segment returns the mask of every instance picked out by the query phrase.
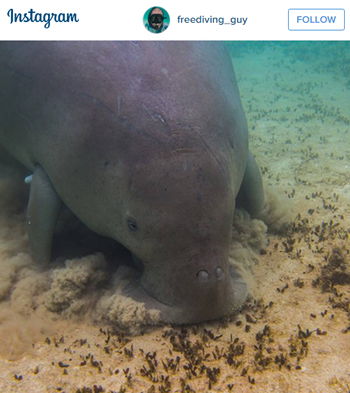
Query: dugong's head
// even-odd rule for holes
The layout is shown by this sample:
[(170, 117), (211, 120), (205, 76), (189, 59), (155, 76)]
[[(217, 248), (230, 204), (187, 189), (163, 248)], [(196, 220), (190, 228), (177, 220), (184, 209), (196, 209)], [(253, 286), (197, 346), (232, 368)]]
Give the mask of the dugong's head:
[[(100, 234), (114, 238), (130, 250), (141, 271), (140, 278), (125, 288), (125, 293), (153, 308), (160, 309), (163, 322), (190, 323), (213, 319), (226, 315), (242, 304), (247, 294), (246, 285), (229, 262), (229, 255), (235, 200), (241, 184), (246, 165), (248, 152), (247, 127), (230, 58), (223, 45), (208, 43), (171, 43), (164, 45), (157, 42), (152, 44), (135, 43), (123, 49), (110, 65), (113, 77), (107, 78), (103, 90), (95, 83), (94, 88), (100, 92), (98, 106), (95, 98), (88, 100), (90, 106), (89, 117), (90, 130), (87, 137), (84, 131), (84, 143), (79, 143), (80, 151), (88, 143), (89, 162), (79, 171), (94, 178), (95, 199), (83, 209), (74, 199), (76, 215), (87, 225)], [(91, 205), (95, 210), (86, 218)]]
[(156, 156), (150, 157), (134, 166), (129, 179), (127, 196), (124, 201), (124, 227), (119, 237), (132, 254), (134, 259), (142, 272), (140, 278), (125, 288), (125, 293), (153, 308), (161, 310), (161, 319), (166, 322), (177, 323), (193, 323), (222, 317), (241, 306), (247, 294), (246, 284), (235, 270), (229, 263), (229, 255), (236, 190), (233, 185), (234, 180), (227, 166), (218, 163), (212, 153), (207, 150), (175, 149)]

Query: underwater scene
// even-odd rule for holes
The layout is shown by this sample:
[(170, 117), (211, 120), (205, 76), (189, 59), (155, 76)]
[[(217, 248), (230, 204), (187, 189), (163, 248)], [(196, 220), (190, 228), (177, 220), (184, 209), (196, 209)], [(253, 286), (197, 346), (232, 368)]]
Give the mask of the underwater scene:
[[(74, 89), (68, 86), (82, 75), (76, 68), (56, 85), (64, 91), (73, 89), (73, 95), (49, 108), (49, 96), (35, 102), (36, 85), (21, 57), (12, 69), (7, 65), (8, 48), (0, 58), (0, 89), (21, 96), (13, 110), (0, 92), (0, 104), (9, 108), (0, 117), (0, 392), (124, 393), (207, 392), (256, 392), (349, 393), (350, 387), (350, 46), (349, 42), (228, 42), (214, 43), (194, 48), (195, 55), (185, 57), (178, 42), (179, 54), (154, 76), (150, 68), (138, 75), (134, 66), (139, 59), (134, 54), (121, 63), (120, 87), (131, 92), (127, 101), (115, 93), (113, 109), (104, 98), (98, 85), (87, 79)], [(101, 169), (96, 165), (103, 142), (94, 131), (102, 124), (108, 134), (114, 123), (119, 125), (123, 169), (113, 162), (114, 136), (105, 145)], [(55, 87), (46, 75), (64, 73), (69, 57), (59, 66), (51, 59), (41, 75), (49, 91)], [(73, 125), (79, 137), (77, 142), (66, 133), (61, 153), (56, 155), (60, 125)], [(51, 246), (47, 234), (51, 229), (46, 197), (50, 194), (58, 217)], [(31, 167), (32, 152), (42, 149), (49, 176)], [(80, 127), (81, 108), (70, 110), (80, 100), (92, 110), (85, 115), (93, 129)], [(111, 190), (127, 194), (116, 208), (104, 195)], [(131, 179), (120, 185), (112, 172), (131, 170)], [(41, 104), (39, 121), (27, 115), (24, 101), (34, 113)], [(190, 252), (191, 239), (202, 239), (198, 253)], [(141, 88), (146, 79), (155, 90), (148, 96)], [(23, 91), (8, 82), (13, 76), (22, 81)], [(18, 153), (20, 145), (34, 146), (29, 154)], [(115, 225), (115, 217), (127, 217), (123, 228)], [(1, 127), (15, 123), (10, 137)], [(146, 246), (156, 232), (158, 241), (151, 248)], [(68, 179), (74, 191), (66, 193), (63, 186)], [(140, 237), (146, 219), (153, 224)], [(35, 220), (44, 210), (44, 218), (38, 228)], [(165, 77), (170, 83), (158, 98)], [(243, 110), (248, 123), (249, 155)], [(192, 234), (186, 221), (198, 223)], [(53, 130), (49, 140), (43, 130), (46, 126)], [(107, 229), (93, 218), (100, 214)], [(166, 112), (152, 110), (154, 101)], [(20, 127), (32, 137), (21, 138)], [(193, 154), (199, 143), (204, 154)], [(107, 84), (114, 85), (115, 77), (106, 77)], [(163, 53), (167, 53), (169, 43), (163, 42)], [(43, 132), (43, 137), (35, 140), (35, 132)], [(166, 256), (158, 260), (152, 250)], [(139, 99), (141, 108), (129, 104)], [(78, 55), (74, 66), (84, 63)], [(238, 87), (229, 63), (231, 58)], [(40, 199), (40, 188), (48, 192)], [(229, 204), (234, 194), (237, 205)], [(182, 172), (174, 175), (179, 163)], [(162, 197), (156, 190), (161, 183)], [(168, 215), (165, 225), (163, 209)], [(58, 115), (53, 119), (49, 109)], [(183, 255), (192, 256), (184, 262)]]

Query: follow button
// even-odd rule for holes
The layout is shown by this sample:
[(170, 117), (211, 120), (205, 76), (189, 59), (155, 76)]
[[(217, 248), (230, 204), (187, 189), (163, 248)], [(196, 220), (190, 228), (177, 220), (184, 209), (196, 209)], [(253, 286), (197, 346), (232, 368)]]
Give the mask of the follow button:
[(341, 31), (345, 29), (345, 9), (288, 9), (288, 29), (292, 31)]

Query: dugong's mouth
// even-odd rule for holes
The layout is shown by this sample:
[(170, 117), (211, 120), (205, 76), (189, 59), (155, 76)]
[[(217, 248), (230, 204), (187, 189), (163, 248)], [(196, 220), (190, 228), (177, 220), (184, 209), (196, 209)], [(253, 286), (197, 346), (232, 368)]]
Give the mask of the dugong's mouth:
[(135, 280), (127, 284), (123, 291), (123, 295), (128, 296), (138, 302), (142, 303), (150, 310), (156, 310), (160, 312), (160, 321), (164, 323), (181, 324), (186, 324), (197, 323), (217, 319), (231, 314), (242, 306), (247, 297), (248, 291), (247, 285), (241, 276), (232, 265), (229, 269), (230, 275), (229, 284), (230, 288), (224, 300), (218, 304), (206, 304), (204, 301), (199, 304), (193, 304), (189, 298), (188, 305), (185, 301), (182, 305), (170, 305), (150, 295), (147, 290), (143, 287), (140, 279)]

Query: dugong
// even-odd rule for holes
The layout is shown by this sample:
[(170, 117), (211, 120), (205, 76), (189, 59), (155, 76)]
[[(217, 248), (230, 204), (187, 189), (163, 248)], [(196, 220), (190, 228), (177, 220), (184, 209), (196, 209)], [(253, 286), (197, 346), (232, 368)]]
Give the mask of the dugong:
[(124, 293), (159, 311), (162, 321), (173, 323), (195, 323), (221, 317), (240, 307), (247, 296), (247, 286), (235, 268), (228, 263), (234, 212), (237, 205), (242, 206), (254, 217), (259, 215), (264, 205), (264, 191), (259, 169), (248, 147), (247, 125), (230, 57), (223, 43), (212, 42), (0, 42), (0, 143), (32, 172), (27, 217), (28, 232), (34, 261), (46, 264), (50, 262), (52, 239), (59, 211), (64, 203), (89, 229), (100, 235), (114, 239), (130, 251), (140, 270), (139, 278), (124, 288)]

